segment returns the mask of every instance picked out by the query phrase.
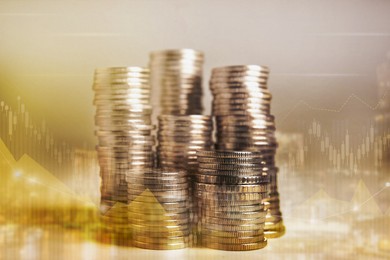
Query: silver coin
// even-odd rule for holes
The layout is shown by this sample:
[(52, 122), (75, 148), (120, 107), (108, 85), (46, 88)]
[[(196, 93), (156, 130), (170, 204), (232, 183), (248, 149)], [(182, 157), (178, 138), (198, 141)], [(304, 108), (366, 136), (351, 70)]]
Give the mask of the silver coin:
[(199, 173), (195, 175), (195, 179), (196, 181), (201, 183), (218, 184), (234, 185), (246, 184), (250, 184), (269, 183), (270, 179), (269, 175), (241, 176), (218, 175), (200, 174), (199, 174)]
[(200, 161), (199, 166), (201, 168), (207, 169), (226, 170), (230, 170), (249, 169), (254, 169), (259, 168), (261, 167), (261, 163), (241, 163), (231, 164), (213, 163), (201, 163)]
[(204, 55), (203, 52), (192, 49), (171, 49), (167, 50), (164, 50), (154, 51), (150, 53), (151, 58), (153, 59), (157, 57), (168, 57), (177, 59), (177, 57), (182, 57), (188, 59), (203, 59)]
[(268, 192), (258, 192), (248, 193), (238, 192), (234, 193), (216, 192), (208, 192), (197, 190), (196, 189), (195, 196), (204, 201), (207, 200), (207, 201), (214, 200), (219, 202), (224, 200), (229, 201), (253, 201), (262, 200), (268, 197)]
[(245, 82), (245, 83), (250, 82), (259, 83), (257, 84), (262, 84), (266, 85), (267, 83), (267, 78), (263, 78), (257, 77), (247, 76), (237, 77), (233, 76), (219, 77), (213, 76), (210, 80), (210, 84), (226, 83), (230, 84), (231, 83), (235, 84), (236, 83), (240, 83)]
[(204, 151), (198, 151), (197, 154), (199, 157), (224, 158), (255, 158), (261, 156), (261, 153), (259, 152), (247, 151), (232, 151), (214, 150), (208, 150)]
[(230, 185), (211, 184), (201, 183), (195, 183), (195, 188), (199, 191), (223, 193), (240, 193), (244, 192), (251, 193), (261, 192), (261, 193), (265, 192), (269, 192), (269, 189), (267, 184), (262, 184)]
[(148, 178), (136, 177), (129, 175), (130, 176), (126, 176), (126, 179), (127, 183), (132, 183), (137, 184), (135, 183), (146, 185), (156, 185), (175, 184), (184, 184), (188, 183), (188, 178), (183, 178), (179, 177), (175, 178)]
[(246, 219), (239, 219), (221, 218), (217, 218), (209, 216), (202, 216), (200, 219), (200, 223), (203, 224), (210, 224), (229, 225), (239, 225), (258, 224), (264, 224), (265, 222), (265, 217), (256, 218)]
[[(199, 167), (198, 172), (205, 175), (220, 176), (235, 176), (239, 177), (248, 176), (259, 176), (267, 174), (267, 171), (261, 166), (254, 168), (247, 168), (245, 167), (241, 169), (240, 168), (232, 169), (217, 169), (218, 167), (210, 168), (200, 168)], [(221, 167), (219, 167), (219, 168), (223, 168)]]
[(259, 201), (255, 202), (250, 202), (250, 204), (244, 204), (240, 205), (240, 204), (236, 202), (232, 202), (232, 205), (227, 202), (220, 202), (220, 203), (217, 208), (212, 208), (210, 211), (210, 208), (202, 208), (202, 206), (199, 206), (200, 211), (203, 215), (203, 212), (219, 212), (222, 214), (242, 214), (261, 211), (264, 211), (264, 205)]
[(259, 230), (263, 230), (264, 226), (264, 224), (257, 224), (237, 225), (230, 225), (212, 224), (208, 224), (204, 223), (203, 225), (202, 223), (202, 229), (214, 230), (223, 231), (234, 231), (232, 232), (239, 231), (244, 231)]
[(266, 107), (262, 108), (263, 109), (257, 108), (250, 108), (242, 109), (234, 108), (216, 107), (214, 108), (213, 106), (213, 115), (220, 116), (225, 116), (230, 115), (241, 116), (260, 115), (264, 114), (269, 113), (270, 109)]
[(128, 189), (140, 190), (144, 190), (147, 188), (153, 191), (158, 191), (156, 192), (167, 190), (181, 190), (188, 189), (189, 187), (189, 183), (185, 183), (175, 184), (176, 183), (168, 184), (150, 184), (148, 185), (133, 183), (128, 182)]
[(238, 72), (245, 71), (260, 71), (265, 73), (269, 73), (270, 69), (266, 66), (256, 65), (229, 65), (231, 66), (217, 67), (212, 69), (212, 73), (214, 73), (224, 71), (230, 72), (235, 71), (240, 71)]
[(211, 82), (210, 85), (210, 89), (213, 93), (217, 93), (222, 92), (222, 90), (232, 93), (259, 93), (263, 92), (265, 93), (269, 93), (268, 87), (266, 83), (262, 82), (247, 82), (243, 81), (239, 82), (224, 82), (220, 81), (222, 82)]
[(113, 74), (120, 73), (118, 74), (125, 73), (143, 73), (147, 74), (150, 72), (148, 68), (144, 67), (138, 67), (134, 66), (132, 67), (115, 67), (99, 68), (95, 69), (95, 74)]
[(230, 76), (239, 77), (243, 77), (247, 76), (256, 77), (268, 78), (269, 73), (268, 71), (254, 70), (236, 70), (232, 69), (230, 70), (214, 70), (212, 73), (212, 77), (225, 77)]
[(227, 219), (246, 219), (261, 218), (265, 218), (267, 213), (265, 210), (261, 210), (244, 212), (234, 212), (234, 213), (222, 211), (218, 211), (213, 209), (214, 210), (205, 210), (201, 212), (199, 212), (200, 216)]
[(198, 156), (198, 158), (197, 158), (199, 163), (209, 163), (232, 164), (247, 164), (245, 163), (254, 164), (261, 164), (263, 160), (259, 157), (249, 158), (248, 157), (244, 158), (231, 158), (211, 157), (206, 157)]

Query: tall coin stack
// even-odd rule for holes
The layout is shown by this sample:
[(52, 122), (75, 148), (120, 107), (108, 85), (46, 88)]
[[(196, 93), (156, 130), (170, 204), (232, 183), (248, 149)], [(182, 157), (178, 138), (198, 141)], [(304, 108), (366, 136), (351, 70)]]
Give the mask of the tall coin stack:
[(166, 50), (151, 52), (150, 57), (151, 78), (153, 92), (160, 100), (154, 100), (153, 103), (156, 109), (155, 113), (158, 115), (163, 114), (180, 115), (201, 114), (203, 110), (202, 101), (202, 79), (203, 63), (204, 57), (202, 52), (190, 49), (179, 49), (175, 50)]
[(213, 124), (211, 116), (199, 115), (187, 115), (183, 116), (169, 115), (162, 115), (158, 117), (158, 131), (157, 136), (158, 140), (157, 153), (157, 159), (159, 166), (164, 167), (177, 168), (186, 169), (191, 174), (197, 170), (197, 161), (196, 152), (199, 150), (207, 150), (211, 149), (213, 145), (212, 138)]
[(267, 242), (264, 236), (264, 226), (266, 214), (262, 200), (268, 196), (269, 178), (268, 174), (262, 171), (263, 153), (244, 151), (198, 151), (197, 156), (199, 167), (198, 172), (195, 176), (196, 180), (195, 185), (196, 188), (197, 206), (202, 245), (209, 248), (233, 251), (242, 251), (260, 249), (266, 246)]
[(151, 134), (153, 127), (151, 123), (151, 115), (149, 73), (149, 69), (138, 67), (114, 67), (114, 68), (95, 69), (93, 88), (95, 92), (94, 104), (96, 108), (95, 123), (97, 127), (96, 133), (98, 140), (97, 152), (100, 167), (101, 185), (101, 205), (102, 221), (114, 231), (125, 232), (129, 231), (127, 212), (128, 195), (126, 179), (126, 175), (130, 169), (139, 169), (152, 167), (154, 163), (153, 152), (154, 138)]
[(279, 209), (279, 195), (277, 191), (277, 178), (276, 180), (277, 169), (274, 162), (274, 158), (277, 146), (275, 135), (275, 127), (274, 118), (270, 113), (270, 106), (272, 97), (267, 86), (269, 71), (267, 67), (255, 65), (245, 65), (241, 66), (231, 66), (216, 68), (212, 70), (212, 74), (210, 82), (210, 88), (213, 94), (214, 98), (212, 105), (212, 113), (216, 116), (217, 136), (216, 148), (223, 150), (248, 150), (260, 152), (264, 155), (262, 165), (263, 171), (270, 175), (271, 182), (270, 197), (265, 200), (267, 215), (265, 230), (267, 237), (276, 237), (284, 234), (284, 227), (280, 210)]
[[(197, 161), (196, 152), (199, 151), (212, 149), (213, 144), (212, 140), (213, 126), (212, 116), (198, 115), (179, 116), (175, 115), (162, 115), (158, 117), (158, 131), (157, 162), (160, 167), (169, 168), (185, 169), (189, 175), (190, 208), (190, 218), (192, 223), (196, 221), (196, 217), (193, 205), (193, 177), (197, 170)], [(193, 235), (197, 235), (195, 231)]]
[(141, 248), (150, 249), (159, 249), (163, 250), (184, 248), (190, 246), (192, 242), (190, 235), (189, 203), (188, 178), (186, 171), (182, 170), (153, 168), (149, 169), (133, 171), (127, 175), (127, 180), (129, 185), (128, 190), (131, 201), (129, 205), (129, 222), (131, 223), (133, 234), (133, 245)]

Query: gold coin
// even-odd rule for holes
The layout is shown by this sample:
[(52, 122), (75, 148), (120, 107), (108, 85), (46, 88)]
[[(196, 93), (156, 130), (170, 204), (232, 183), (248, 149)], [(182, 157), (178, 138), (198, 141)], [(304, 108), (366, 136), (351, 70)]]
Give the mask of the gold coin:
[(229, 251), (244, 251), (255, 250), (264, 248), (267, 244), (267, 240), (265, 238), (264, 241), (254, 243), (246, 244), (232, 244), (212, 243), (206, 243), (205, 246), (212, 249), (222, 250)]
[(156, 244), (146, 243), (148, 242), (133, 241), (134, 246), (141, 248), (147, 249), (158, 250), (170, 250), (181, 249), (185, 248), (189, 246), (189, 244), (185, 242), (177, 243), (170, 243)]
[(249, 237), (222, 237), (205, 235), (203, 234), (201, 238), (203, 244), (212, 243), (217, 243), (228, 244), (239, 245), (246, 244), (263, 242), (264, 240), (264, 235)]

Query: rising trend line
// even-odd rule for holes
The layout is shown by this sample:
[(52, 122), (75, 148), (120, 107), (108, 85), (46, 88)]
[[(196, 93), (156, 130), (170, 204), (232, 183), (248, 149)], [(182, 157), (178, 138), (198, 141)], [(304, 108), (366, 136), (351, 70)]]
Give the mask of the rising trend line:
[(357, 209), (361, 207), (378, 195), (384, 191), (385, 190), (389, 188), (388, 186), (385, 186), (372, 195), (366, 200), (360, 204), (355, 206), (351, 209), (346, 211), (331, 215), (325, 217), (318, 220), (325, 220), (330, 218), (339, 216), (347, 214), (355, 211), (355, 208), (357, 208)]
[(375, 106), (372, 106), (358, 96), (354, 94), (351, 94), (343, 103), (338, 109), (316, 107), (303, 100), (301, 100), (294, 105), (292, 109), (288, 112), (286, 114), (279, 123), (283, 123), (298, 107), (302, 105), (305, 106), (311, 110), (323, 111), (335, 113), (340, 113), (348, 104), (352, 99), (354, 99), (358, 101), (373, 111), (377, 110), (379, 107), (381, 103), (387, 96), (390, 90), (390, 88), (386, 88), (383, 94)]
[[(343, 211), (338, 213), (326, 216), (322, 218), (315, 219), (315, 221), (327, 221), (332, 218), (344, 215), (355, 211), (355, 208), (359, 208), (363, 206), (368, 202), (371, 200), (372, 200), (381, 193), (390, 187), (390, 186), (385, 186), (383, 187), (373, 194), (363, 202), (358, 205), (355, 206), (348, 210)], [(279, 216), (284, 218), (285, 219), (293, 219), (302, 221), (306, 222), (310, 222), (313, 220), (302, 218), (297, 217), (293, 217), (278, 215), (273, 215), (275, 216)]]

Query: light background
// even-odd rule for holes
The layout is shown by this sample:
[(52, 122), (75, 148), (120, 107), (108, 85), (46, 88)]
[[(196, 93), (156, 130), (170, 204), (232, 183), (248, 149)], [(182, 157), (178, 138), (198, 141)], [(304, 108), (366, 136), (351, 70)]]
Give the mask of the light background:
[(211, 67), (233, 64), (256, 64), (267, 65), (271, 68), (270, 89), (274, 97), (273, 112), (278, 119), (282, 118), (301, 100), (322, 108), (339, 108), (352, 92), (374, 106), (377, 100), (375, 67), (383, 61), (390, 45), (390, 1), (347, 1), (189, 1), (162, 0), (134, 1), (0, 1), (0, 72), (0, 96), (11, 104), (16, 102), (16, 98), (19, 94), (37, 120), (45, 120), (57, 137), (76, 144), (85, 141), (92, 146), (95, 142), (93, 135), (93, 93), (91, 89), (93, 70), (98, 67), (135, 65), (147, 66), (149, 52), (157, 49), (190, 47), (204, 51), (206, 56), (204, 80), (206, 92), (205, 104), (209, 113), (210, 97), (207, 85)]
[[(87, 196), (94, 201), (98, 196), (98, 170), (93, 150), (97, 140), (94, 136), (92, 79), (94, 68), (116, 66), (147, 66), (149, 51), (170, 48), (194, 48), (205, 52), (204, 84), (206, 113), (210, 113), (211, 96), (207, 86), (211, 68), (224, 65), (251, 64), (267, 65), (271, 69), (269, 88), (273, 96), (272, 112), (276, 117), (278, 141), (279, 190), (281, 194), (281, 208), (287, 229), (286, 236), (270, 242), (266, 249), (244, 254), (197, 249), (177, 253), (177, 257), (231, 257), (283, 259), (326, 259), (343, 258), (356, 259), (390, 257), (390, 123), (390, 1), (383, 0), (317, 1), (313, 0), (291, 1), (186, 1), (172, 0), (118, 1), (0, 1), (0, 100), (11, 107), (19, 124), (13, 124), (0, 102), (0, 137), (5, 144), (0, 142), (0, 169), (0, 173), (10, 179), (24, 177), (23, 171), (13, 171), (17, 167), (32, 175), (25, 179), (45, 186), (23, 186), (23, 191), (38, 194), (39, 199), (33, 200), (35, 207), (52, 203), (45, 192), (56, 189), (77, 196)], [(28, 227), (6, 229), (0, 226), (0, 238), (13, 238), (0, 240), (0, 257), (13, 257), (80, 259), (118, 257), (154, 257), (172, 258), (176, 253), (145, 252), (123, 247), (109, 247), (95, 242), (75, 240), (73, 236), (46, 227), (39, 231)], [(23, 195), (6, 182), (5, 189), (13, 191), (0, 201), (12, 206), (7, 199), (25, 202)], [(35, 129), (55, 144), (46, 149), (44, 144), (37, 145)], [(35, 127), (21, 125), (26, 115), (20, 112), (23, 103)], [(0, 225), (3, 219), (4, 208), (0, 207)], [(382, 64), (385, 73), (378, 73), (377, 68)], [(63, 151), (61, 156), (54, 155), (53, 151)], [(30, 209), (18, 212), (27, 215)], [(9, 135), (9, 124), (14, 127)]]

